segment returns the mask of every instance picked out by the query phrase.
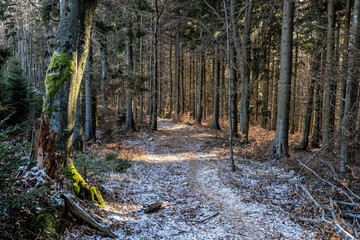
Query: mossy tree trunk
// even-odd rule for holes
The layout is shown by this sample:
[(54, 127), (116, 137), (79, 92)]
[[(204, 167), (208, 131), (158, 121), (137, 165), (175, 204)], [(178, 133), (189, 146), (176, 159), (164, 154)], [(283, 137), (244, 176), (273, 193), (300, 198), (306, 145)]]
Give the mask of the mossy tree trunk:
[(43, 111), (50, 116), (50, 127), (57, 132), (57, 143), (56, 150), (61, 153), (64, 160), (63, 165), (63, 172), (73, 186), (77, 195), (92, 199), (95, 204), (101, 206), (105, 203), (100, 193), (95, 187), (89, 187), (82, 177), (76, 170), (70, 157), (75, 120), (76, 108), (79, 91), (89, 51), (90, 35), (92, 20), (96, 5), (97, 0), (60, 0), (60, 20), (58, 28), (58, 47), (52, 56), (45, 81), (46, 89), (46, 103), (44, 104)]

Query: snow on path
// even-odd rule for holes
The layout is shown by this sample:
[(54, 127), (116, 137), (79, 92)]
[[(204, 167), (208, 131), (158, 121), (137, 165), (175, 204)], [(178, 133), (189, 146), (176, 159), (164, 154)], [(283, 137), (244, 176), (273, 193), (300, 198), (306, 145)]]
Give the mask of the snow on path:
[[(128, 145), (144, 147), (145, 154), (133, 160), (132, 167), (124, 173), (112, 174), (111, 178), (105, 187), (109, 191), (119, 200), (109, 203), (107, 210), (108, 217), (106, 221), (111, 225), (119, 239), (243, 239), (308, 239), (312, 236), (299, 225), (269, 208), (265, 205), (249, 199), (250, 192), (229, 183), (236, 181), (246, 184), (253, 184), (262, 180), (247, 177), (256, 172), (260, 174), (269, 171), (274, 171), (282, 178), (287, 178), (286, 174), (277, 169), (266, 167), (257, 163), (250, 162), (237, 164), (239, 171), (234, 173), (230, 172), (226, 158), (220, 156), (214, 151), (207, 151), (208, 139), (214, 138), (209, 129), (194, 127), (163, 120), (159, 122), (159, 131), (149, 136), (144, 133), (143, 137), (127, 141)], [(158, 212), (150, 214), (143, 213), (142, 209), (145, 205), (157, 200), (163, 203), (163, 208)], [(275, 186), (270, 186), (275, 193), (288, 191), (288, 185), (279, 184)], [(86, 239), (105, 239), (99, 236), (86, 237)]]

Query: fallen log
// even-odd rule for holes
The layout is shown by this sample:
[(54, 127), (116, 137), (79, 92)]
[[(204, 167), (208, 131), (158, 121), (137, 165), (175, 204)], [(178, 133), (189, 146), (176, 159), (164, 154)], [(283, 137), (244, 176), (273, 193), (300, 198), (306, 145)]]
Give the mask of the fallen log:
[(65, 200), (68, 207), (68, 208), (73, 215), (76, 216), (94, 228), (102, 232), (108, 236), (112, 238), (116, 238), (117, 236), (105, 225), (96, 221), (93, 217), (84, 210), (78, 203), (76, 199), (72, 194), (68, 193), (67, 194), (63, 194), (62, 196)]

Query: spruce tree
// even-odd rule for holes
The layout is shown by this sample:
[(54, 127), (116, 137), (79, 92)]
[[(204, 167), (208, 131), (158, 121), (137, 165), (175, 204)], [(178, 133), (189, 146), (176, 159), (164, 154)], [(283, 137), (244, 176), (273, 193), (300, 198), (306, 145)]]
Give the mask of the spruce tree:
[(11, 59), (9, 68), (7, 80), (9, 84), (10, 106), (10, 110), (15, 112), (12, 118), (12, 123), (20, 123), (26, 120), (28, 116), (30, 107), (28, 85), (22, 71), (20, 63), (18, 59)]
[(11, 53), (9, 49), (3, 46), (0, 46), (0, 90), (1, 88), (0, 95), (0, 118), (1, 120), (5, 118), (8, 114), (8, 106), (7, 106), (10, 101), (9, 98), (10, 97), (9, 90), (8, 82), (6, 80), (3, 73), (3, 68), (7, 60), (10, 56)]

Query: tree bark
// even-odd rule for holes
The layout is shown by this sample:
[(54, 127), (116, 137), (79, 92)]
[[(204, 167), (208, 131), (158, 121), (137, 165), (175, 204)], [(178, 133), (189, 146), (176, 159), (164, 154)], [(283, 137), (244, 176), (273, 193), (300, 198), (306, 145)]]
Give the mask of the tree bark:
[(85, 79), (85, 131), (84, 135), (85, 139), (85, 143), (93, 139), (95, 140), (95, 130), (93, 127), (93, 123), (95, 120), (93, 117), (92, 110), (93, 112), (92, 103), (92, 97), (93, 99), (92, 92), (93, 92), (92, 85), (91, 73), (90, 66), (92, 62), (92, 58), (91, 47), (89, 50), (89, 55), (86, 64), (84, 76), (85, 75), (84, 81)]
[(215, 58), (213, 59), (214, 65), (214, 77), (213, 75), (214, 81), (214, 95), (213, 102), (214, 100), (213, 115), (212, 123), (211, 127), (212, 129), (221, 130), (219, 122), (219, 98), (220, 78), (220, 70), (219, 55), (218, 53), (219, 51), (216, 46), (215, 53)]
[(341, 128), (342, 120), (344, 113), (345, 102), (346, 92), (346, 79), (348, 66), (349, 52), (349, 39), (351, 11), (351, 0), (346, 0), (345, 15), (344, 37), (344, 41), (343, 46), (344, 46), (342, 58), (342, 65), (341, 69), (342, 73), (341, 77), (342, 77), (340, 84), (340, 93), (339, 112), (339, 128), (341, 132)]
[(336, 86), (333, 79), (334, 75), (334, 56), (335, 36), (334, 32), (335, 24), (335, 15), (334, 0), (328, 0), (328, 16), (327, 39), (327, 44), (326, 67), (326, 81), (325, 90), (324, 113), (324, 125), (323, 144), (328, 144), (333, 135), (334, 130), (335, 112), (335, 94)]
[(198, 70), (199, 68), (198, 75), (198, 86), (197, 93), (198, 91), (197, 104), (197, 111), (196, 122), (200, 124), (201, 124), (202, 120), (202, 115), (203, 109), (202, 105), (203, 97), (203, 82), (204, 60), (204, 54), (201, 49), (201, 51), (199, 54), (199, 63)]
[[(309, 140), (310, 128), (312, 112), (313, 112), (313, 108), (314, 90), (316, 82), (319, 80), (317, 76), (319, 69), (320, 69), (321, 53), (319, 50), (315, 50), (314, 57), (311, 68), (311, 72), (310, 87), (309, 85), (307, 104), (306, 111), (304, 127), (302, 140), (299, 148), (303, 150), (306, 150), (308, 146)], [(317, 44), (318, 46), (314, 49), (318, 49), (319, 44)]]
[(155, 0), (155, 10), (156, 8), (155, 15), (156, 13), (154, 24), (154, 31), (153, 36), (154, 40), (153, 44), (154, 49), (153, 56), (154, 60), (153, 79), (153, 85), (152, 89), (153, 89), (152, 95), (153, 95), (152, 103), (151, 124), (151, 129), (153, 130), (157, 130), (157, 120), (158, 100), (158, 94), (159, 94), (157, 89), (158, 85), (158, 37), (159, 19), (161, 14), (159, 13), (158, 4), (158, 0)]
[(241, 74), (242, 72), (241, 79), (242, 83), (241, 88), (241, 93), (240, 114), (240, 130), (244, 143), (248, 142), (249, 126), (249, 113), (250, 91), (249, 87), (250, 79), (250, 33), (251, 25), (252, 11), (253, 1), (250, 0), (248, 3), (248, 6), (245, 13), (245, 27), (243, 40), (242, 51), (243, 54), (241, 58)]
[(292, 119), (290, 128), (290, 132), (293, 133), (298, 129), (296, 129), (297, 125), (296, 111), (297, 101), (296, 102), (297, 96), (296, 95), (297, 89), (297, 81), (298, 63), (299, 44), (298, 41), (298, 33), (296, 33), (295, 55), (294, 62), (294, 77), (292, 83), (293, 81), (292, 100), (292, 105), (291, 107), (292, 111), (291, 115)]
[(63, 163), (63, 172), (73, 186), (75, 191), (78, 196), (89, 198), (98, 206), (103, 207), (105, 203), (99, 191), (94, 187), (90, 187), (76, 170), (70, 157), (74, 127), (77, 100), (82, 79), (89, 50), (90, 36), (93, 15), (95, 10), (97, 0), (60, 0), (60, 20), (58, 30), (58, 46), (57, 50), (53, 55), (47, 73), (45, 81), (46, 87), (46, 103), (43, 108), (44, 112), (51, 116), (50, 121), (50, 127), (57, 132), (57, 149), (65, 161)]
[(107, 69), (107, 61), (106, 46), (104, 40), (105, 39), (101, 40), (104, 41), (100, 44), (101, 60), (101, 77), (100, 82), (101, 98), (101, 102), (103, 109), (103, 114), (106, 109), (107, 105), (105, 93), (105, 85)]
[(180, 34), (178, 29), (176, 33), (175, 48), (175, 90), (175, 114), (178, 115), (180, 114)]
[(353, 132), (355, 129), (354, 123), (358, 114), (358, 105), (357, 101), (358, 95), (358, 86), (359, 82), (358, 78), (360, 65), (359, 62), (360, 36), (360, 25), (359, 21), (360, 13), (360, 0), (355, 1), (354, 11), (352, 32), (351, 34), (349, 63), (347, 80), (346, 89), (346, 94), (344, 111), (344, 115), (342, 121), (342, 136), (343, 138), (341, 144), (341, 157), (340, 170), (342, 173), (346, 172), (346, 165), (349, 163), (353, 163), (354, 160), (351, 151), (353, 152), (354, 136)]
[(173, 41), (171, 36), (171, 40), (169, 48), (169, 107), (168, 105), (170, 113), (172, 113), (173, 107), (173, 68), (172, 70), (173, 66), (172, 49), (172, 45)]
[(135, 78), (133, 70), (133, 45), (132, 47), (133, 42), (132, 39), (131, 26), (129, 26), (128, 33), (126, 48), (126, 72), (127, 76), (126, 87), (126, 121), (124, 127), (124, 131), (133, 130), (135, 130), (135, 126), (133, 114), (133, 94), (132, 87), (134, 84)]
[(279, 159), (288, 156), (288, 139), (289, 121), (290, 99), (291, 80), (292, 68), (292, 56), (293, 34), (293, 26), (294, 12), (295, 4), (293, 0), (284, 0), (283, 14), (282, 27), (281, 50), (281, 60), (280, 67), (281, 65), (280, 78), (278, 107), (277, 111), (278, 113), (277, 120), (275, 137), (273, 143), (270, 154), (270, 159)]

